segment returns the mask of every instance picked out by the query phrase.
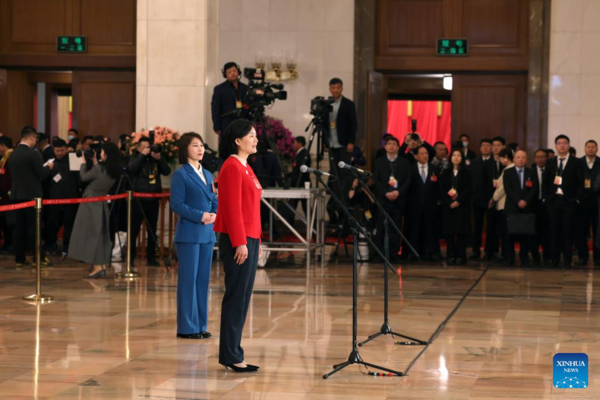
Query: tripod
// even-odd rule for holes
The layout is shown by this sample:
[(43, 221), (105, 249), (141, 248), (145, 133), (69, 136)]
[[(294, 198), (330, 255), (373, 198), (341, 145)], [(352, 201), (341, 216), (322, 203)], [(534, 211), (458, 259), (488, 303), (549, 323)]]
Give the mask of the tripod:
[(334, 365), (332, 371), (322, 376), (324, 380), (350, 365), (357, 364), (385, 371), (396, 376), (401, 376), (405, 375), (401, 372), (390, 369), (366, 362), (361, 357), (357, 345), (357, 307), (358, 285), (357, 271), (358, 267), (358, 236), (359, 232), (363, 234), (371, 245), (375, 246), (359, 223), (344, 205), (340, 198), (323, 181), (320, 174), (316, 172), (317, 181), (324, 187), (334, 200), (344, 211), (347, 218), (352, 226), (353, 240), (353, 287), (352, 308), (353, 312), (352, 331), (352, 349), (347, 361)]
[[(121, 187), (125, 188), (125, 184), (128, 184), (132, 191), (134, 186), (127, 172), (127, 168), (123, 167), (115, 193), (120, 193)], [(127, 267), (127, 271), (131, 271), (130, 265), (131, 261), (130, 256), (132, 239), (130, 236), (130, 232), (128, 232), (127, 243), (128, 248), (127, 251), (127, 258), (126, 263)], [(142, 214), (143, 219), (145, 222), (147, 227), (151, 227), (145, 213), (140, 203), (138, 198), (134, 197), (134, 199)], [(155, 243), (159, 243), (156, 236), (152, 229), (146, 229), (152, 237)], [(119, 235), (117, 235), (119, 246), (121, 249), (121, 255), (123, 255), (123, 248), (124, 246)], [(115, 202), (112, 202), (109, 211), (109, 221), (114, 208)], [(131, 208), (128, 204), (128, 219), (131, 215)], [(118, 230), (119, 222), (118, 212), (117, 215), (116, 224)], [(170, 269), (170, 260), (169, 263), (165, 263), (168, 272)], [(132, 221), (128, 221), (128, 225), (130, 225)], [(112, 257), (111, 259), (111, 265), (112, 263)]]
[[(360, 347), (382, 335), (389, 335), (401, 337), (410, 340), (406, 342), (395, 342), (401, 345), (427, 345), (428, 342), (417, 339), (394, 332), (389, 323), (388, 313), (389, 311), (389, 280), (387, 268), (384, 268), (384, 320), (379, 332), (369, 336), (365, 341), (358, 343)], [(401, 237), (403, 241), (409, 248), (415, 257), (419, 257), (418, 253), (408, 241), (404, 235), (386, 211), (383, 206), (363, 180), (359, 177), (357, 172), (352, 170), (355, 178), (358, 179), (359, 184), (374, 201), (377, 206), (379, 211), (384, 217), (384, 247), (385, 259), (389, 259), (389, 225), (391, 224), (394, 229)]]

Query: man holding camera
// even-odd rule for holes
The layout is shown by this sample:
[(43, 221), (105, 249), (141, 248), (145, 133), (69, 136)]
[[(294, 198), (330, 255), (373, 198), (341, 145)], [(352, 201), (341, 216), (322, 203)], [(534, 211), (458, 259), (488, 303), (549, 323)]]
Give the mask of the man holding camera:
[(226, 81), (216, 86), (213, 93), (211, 105), (213, 126), (213, 131), (219, 135), (226, 129), (227, 125), (239, 117), (239, 113), (243, 110), (243, 101), (245, 100), (248, 89), (248, 86), (241, 82), (241, 70), (237, 63), (233, 62), (227, 62), (222, 69), (222, 73)]
[[(142, 137), (138, 142), (137, 147), (138, 154), (129, 162), (128, 168), (133, 180), (133, 188), (134, 192), (148, 193), (162, 193), (161, 175), (170, 175), (171, 169), (166, 161), (161, 156), (159, 147), (151, 145), (150, 139), (146, 137)], [(140, 198), (133, 203), (131, 221), (131, 241), (132, 247), (131, 251), (132, 265), (136, 255), (136, 244), (138, 235), (145, 215), (148, 235), (148, 243), (146, 251), (148, 263), (148, 266), (160, 266), (155, 256), (156, 246), (156, 235), (160, 198)]]

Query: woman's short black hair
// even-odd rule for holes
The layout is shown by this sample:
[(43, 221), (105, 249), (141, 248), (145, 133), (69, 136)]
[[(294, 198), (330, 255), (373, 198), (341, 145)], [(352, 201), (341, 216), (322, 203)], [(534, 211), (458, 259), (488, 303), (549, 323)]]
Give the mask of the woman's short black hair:
[(244, 137), (250, 133), (253, 128), (253, 123), (247, 120), (238, 119), (228, 125), (221, 139), (219, 150), (220, 157), (224, 160), (230, 156), (238, 153), (238, 147), (235, 141)]
[(507, 158), (511, 161), (513, 161), (514, 157), (514, 150), (508, 147), (504, 149), (503, 149), (500, 151), (498, 156), (500, 157)]
[(103, 164), (106, 173), (114, 179), (118, 179), (121, 174), (121, 158), (119, 150), (116, 144), (110, 142), (106, 142), (102, 144), (102, 148), (107, 156), (106, 160)]
[(180, 165), (188, 164), (188, 148), (191, 143), (194, 139), (199, 139), (204, 145), (204, 142), (200, 134), (193, 132), (188, 132), (183, 134), (180, 138), (178, 142), (178, 161)]

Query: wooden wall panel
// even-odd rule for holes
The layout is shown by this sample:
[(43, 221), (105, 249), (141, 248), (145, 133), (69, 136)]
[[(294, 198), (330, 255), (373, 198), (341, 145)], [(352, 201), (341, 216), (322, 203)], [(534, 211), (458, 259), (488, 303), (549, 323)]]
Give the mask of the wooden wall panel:
[[(52, 67), (73, 68), (82, 67), (111, 68), (135, 68), (136, 40), (136, 0), (0, 0), (0, 65), (15, 67)], [(56, 38), (60, 35), (88, 35), (88, 54), (56, 54)]]
[(0, 85), (0, 132), (7, 136), (10, 136), (14, 140), (18, 141), (22, 127), (26, 125), (33, 125), (34, 119), (34, 95), (35, 89), (34, 84), (29, 82), (27, 72), (9, 70), (7, 73), (7, 81)]
[(135, 74), (130, 72), (73, 72), (73, 126), (77, 128), (82, 135), (89, 134), (109, 136), (113, 141), (117, 141), (120, 134), (133, 132), (135, 123)]
[[(458, 71), (462, 70), (479, 71), (525, 71), (528, 67), (528, 52), (529, 0), (377, 0), (377, 23), (375, 69), (382, 71)], [(463, 37), (469, 39), (469, 57), (436, 57), (436, 38), (450, 38), (458, 38)]]
[(525, 133), (526, 129), (526, 75), (455, 75), (452, 97), (452, 139), (457, 140), (460, 134), (465, 133), (470, 134), (471, 142), (477, 145), (482, 138), (490, 138), (498, 135), (502, 136), (509, 142), (517, 142), (526, 147)]

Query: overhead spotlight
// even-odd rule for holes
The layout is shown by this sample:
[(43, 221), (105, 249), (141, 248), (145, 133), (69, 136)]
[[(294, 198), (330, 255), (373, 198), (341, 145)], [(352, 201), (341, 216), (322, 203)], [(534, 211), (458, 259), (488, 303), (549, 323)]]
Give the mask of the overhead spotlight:
[(443, 80), (443, 88), (446, 90), (452, 90), (453, 86), (453, 79), (452, 75), (451, 75), (447, 74), (449, 75), (444, 75)]

